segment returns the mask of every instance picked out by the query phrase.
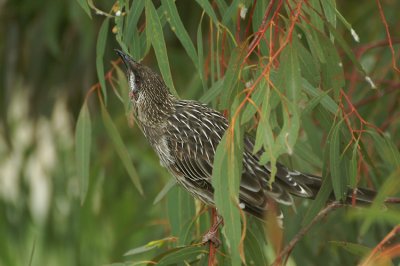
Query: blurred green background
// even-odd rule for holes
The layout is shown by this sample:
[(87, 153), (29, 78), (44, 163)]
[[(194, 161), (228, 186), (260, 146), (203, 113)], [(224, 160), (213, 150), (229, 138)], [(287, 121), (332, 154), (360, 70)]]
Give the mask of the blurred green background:
[[(152, 204), (171, 176), (160, 166), (157, 158), (136, 126), (130, 126), (122, 104), (109, 89), (107, 108), (132, 158), (144, 189), (144, 197), (138, 193), (116, 153), (104, 127), (96, 97), (88, 97), (92, 123), (92, 143), (89, 188), (84, 205), (80, 201), (80, 180), (75, 166), (74, 131), (79, 111), (91, 86), (97, 83), (96, 68), (96, 42), (99, 29), (104, 17), (92, 11), (92, 20), (76, 1), (64, 0), (54, 1), (48, 0), (34, 1), (0, 0), (0, 238), (0, 265), (104, 265), (126, 261), (125, 252), (154, 240), (165, 238), (172, 234), (168, 216), (176, 198), (179, 188), (174, 188), (167, 198)], [(354, 265), (358, 260), (336, 246), (328, 244), (328, 240), (361, 242), (370, 247), (375, 246), (391, 229), (391, 225), (376, 223), (361, 240), (357, 232), (362, 221), (347, 220), (344, 210), (338, 210), (321, 224), (317, 224), (293, 252), (297, 262), (291, 261), (293, 265), (320, 265), (330, 255), (329, 265)], [(360, 44), (354, 44), (349, 33), (341, 28), (344, 38), (356, 46), (385, 40), (386, 36), (375, 1), (354, 1), (337, 1), (339, 10), (360, 36)], [(163, 28), (175, 87), (182, 98), (198, 99), (204, 93), (195, 68), (177, 38), (167, 26)], [(400, 144), (399, 93), (394, 92), (390, 99), (383, 97), (388, 105), (362, 105), (359, 109), (366, 118), (392, 136), (398, 149)], [(399, 76), (391, 68), (391, 54), (385, 46), (362, 57), (361, 62), (373, 75), (373, 79), (390, 81), (390, 86), (399, 89)], [(180, 16), (191, 38), (195, 40), (202, 9), (195, 1), (176, 1)], [(399, 17), (400, 1), (381, 0), (394, 41), (399, 41)], [(297, 215), (289, 209), (285, 225), (285, 239), (289, 239), (298, 231), (309, 202), (298, 203)], [(105, 71), (111, 69), (110, 60), (118, 60), (113, 50), (119, 47), (113, 34), (108, 34), (104, 59)], [(377, 94), (372, 90), (364, 90), (353, 97), (356, 102)], [(143, 62), (156, 70), (158, 65), (151, 50)], [(102, 0), (95, 3), (100, 10), (110, 10), (115, 2)], [(367, 85), (358, 85), (359, 80), (351, 81), (349, 70), (346, 82), (350, 89), (356, 90)], [(148, 254), (135, 257), (136, 261), (145, 260), (153, 256)], [(399, 62), (398, 44), (395, 60)], [(393, 119), (386, 125), (389, 114)], [(306, 171), (314, 168), (305, 165)], [(161, 2), (154, 1), (156, 7)], [(150, 254), (158, 254), (155, 249)]]

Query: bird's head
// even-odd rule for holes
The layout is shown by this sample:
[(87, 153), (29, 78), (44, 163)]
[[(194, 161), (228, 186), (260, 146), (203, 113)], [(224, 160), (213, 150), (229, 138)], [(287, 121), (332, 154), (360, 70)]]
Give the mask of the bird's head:
[(173, 111), (173, 102), (174, 98), (170, 93), (162, 78), (156, 73), (148, 67), (133, 60), (130, 56), (119, 50), (116, 50), (117, 54), (120, 56), (126, 67), (126, 74), (128, 79), (129, 91), (129, 97), (133, 105), (134, 112), (137, 119), (140, 123), (146, 126), (155, 127), (160, 126), (165, 123), (167, 118)]

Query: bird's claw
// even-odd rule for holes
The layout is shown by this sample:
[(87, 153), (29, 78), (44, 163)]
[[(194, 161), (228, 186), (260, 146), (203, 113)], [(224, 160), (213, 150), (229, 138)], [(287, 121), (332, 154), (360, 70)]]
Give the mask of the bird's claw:
[(217, 235), (217, 229), (210, 228), (210, 230), (203, 236), (202, 240), (202, 244), (212, 243), (214, 246), (218, 248), (220, 246), (221, 242), (221, 241)]
[(216, 247), (218, 248), (220, 246), (221, 242), (221, 241), (218, 236), (218, 229), (221, 223), (222, 224), (223, 224), (223, 220), (221, 216), (217, 216), (217, 220), (211, 227), (203, 236), (202, 241), (203, 244), (211, 243)]

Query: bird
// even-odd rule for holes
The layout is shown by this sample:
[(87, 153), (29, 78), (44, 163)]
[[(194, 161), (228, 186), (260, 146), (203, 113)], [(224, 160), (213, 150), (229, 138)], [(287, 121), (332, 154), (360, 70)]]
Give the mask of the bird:
[[(218, 145), (229, 126), (229, 122), (223, 114), (197, 101), (179, 99), (172, 94), (163, 80), (157, 73), (147, 66), (136, 61), (126, 53), (115, 49), (125, 65), (129, 89), (129, 95), (135, 120), (148, 142), (160, 159), (160, 164), (167, 169), (181, 186), (197, 199), (210, 206), (215, 206), (214, 197), (214, 190), (211, 179), (215, 154)], [(239, 202), (238, 206), (245, 212), (263, 220), (270, 207), (270, 201), (286, 205), (293, 205), (293, 196), (310, 199), (315, 198), (322, 184), (322, 178), (316, 175), (307, 174), (296, 170), (291, 170), (282, 164), (278, 163), (274, 182), (270, 183), (271, 169), (270, 164), (260, 165), (259, 162), (262, 151), (253, 154), (254, 138), (250, 135), (244, 135), (243, 165), (238, 198)], [(376, 192), (366, 188), (358, 188), (355, 194), (349, 189), (346, 202), (351, 203), (354, 196), (357, 203), (369, 203), (374, 199)]]

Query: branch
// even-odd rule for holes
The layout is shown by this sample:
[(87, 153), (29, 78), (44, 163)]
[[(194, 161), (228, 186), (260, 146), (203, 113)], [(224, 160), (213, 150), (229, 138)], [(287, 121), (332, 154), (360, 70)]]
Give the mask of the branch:
[(368, 257), (364, 260), (360, 266), (364, 266), (373, 265), (374, 260), (377, 259), (378, 259), (378, 257), (377, 253), (382, 250), (383, 250), (385, 244), (389, 241), (395, 236), (400, 233), (400, 225), (395, 226), (390, 233), (374, 248)]
[[(320, 211), (307, 226), (303, 227), (295, 236), (286, 246), (279, 254), (275, 260), (272, 265), (277, 266), (286, 264), (286, 262), (290, 254), (295, 246), (311, 228), (312, 226), (323, 218), (330, 212), (340, 207), (345, 206), (341, 203), (337, 202), (333, 202)], [(282, 264), (282, 259), (284, 259), (283, 263)]]

